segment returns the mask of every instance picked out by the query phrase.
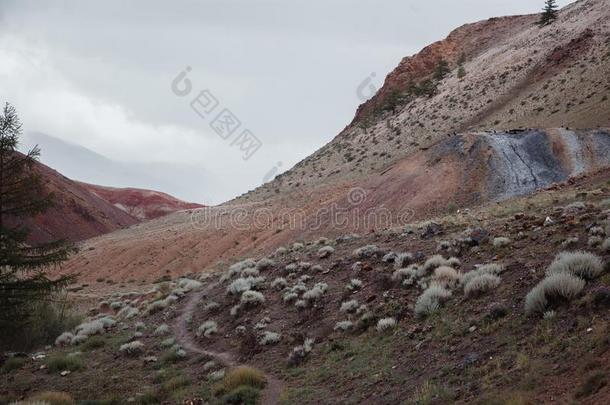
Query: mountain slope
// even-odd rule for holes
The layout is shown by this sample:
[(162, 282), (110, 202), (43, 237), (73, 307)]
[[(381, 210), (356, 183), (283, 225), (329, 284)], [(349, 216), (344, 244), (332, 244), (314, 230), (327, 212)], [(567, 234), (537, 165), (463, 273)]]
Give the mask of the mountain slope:
[[(358, 179), (384, 170), (388, 165), (431, 145), (451, 133), (475, 130), (502, 130), (516, 128), (592, 128), (610, 126), (610, 9), (606, 0), (581, 0), (561, 10), (557, 22), (541, 29), (536, 25), (537, 15), (503, 17), (466, 25), (454, 31), (445, 39), (423, 49), (419, 54), (403, 59), (395, 70), (388, 75), (384, 85), (373, 98), (359, 107), (353, 122), (332, 141), (273, 181), (241, 197), (236, 201), (256, 201), (305, 187), (316, 187), (322, 184), (336, 184), (349, 179)], [(444, 79), (436, 82), (433, 77), (441, 59), (447, 61), (450, 71)], [(458, 78), (458, 62), (463, 64), (465, 77)]]
[(44, 213), (26, 221), (25, 224), (31, 231), (29, 242), (34, 244), (59, 239), (71, 241), (78, 241), (120, 229), (138, 223), (138, 219), (95, 195), (90, 192), (83, 186), (41, 163), (36, 162), (34, 168), (42, 177), (47, 190), (54, 194), (54, 206)]
[(164, 193), (155, 191), (132, 188), (118, 188), (102, 186), (79, 182), (84, 188), (118, 208), (141, 220), (145, 220), (157, 218), (168, 214), (172, 212), (188, 209), (201, 208), (203, 205), (183, 201)]
[[(355, 121), (327, 145), (273, 181), (248, 194), (215, 208), (178, 213), (87, 242), (96, 249), (84, 252), (70, 262), (67, 269), (84, 268), (122, 279), (134, 273), (151, 280), (168, 274), (183, 274), (214, 266), (217, 261), (270, 252), (277, 247), (298, 240), (340, 236), (354, 232), (364, 234), (405, 224), (541, 190), (566, 181), (572, 176), (584, 176), (610, 166), (610, 131), (606, 129), (568, 129), (564, 126), (584, 128), (610, 127), (610, 105), (604, 93), (610, 86), (610, 8), (601, 0), (582, 0), (562, 10), (556, 23), (543, 29), (536, 26), (537, 15), (493, 19), (460, 28), (446, 40), (405, 61), (389, 75), (383, 90), (357, 112)], [(387, 110), (387, 94), (431, 76), (441, 54), (453, 69), (430, 96), (407, 96), (403, 91)], [(455, 58), (464, 53), (466, 76), (458, 79)], [(538, 127), (530, 130), (503, 130), (503, 128)], [(483, 132), (478, 127), (493, 128)]]
[[(401, 228), (413, 222), (439, 216), (463, 207), (471, 207), (524, 195), (568, 181), (571, 177), (592, 173), (610, 166), (610, 129), (575, 131), (555, 129), (488, 133), (468, 133), (455, 135), (394, 165), (380, 175), (370, 175), (368, 179), (293, 193), (260, 203), (230, 204), (176, 213), (87, 241), (86, 246), (96, 247), (91, 250), (85, 249), (66, 266), (67, 271), (77, 269), (93, 278), (100, 275), (120, 280), (136, 276), (151, 281), (167, 274), (176, 275), (185, 274), (214, 266), (218, 261), (272, 252), (275, 248), (300, 240), (311, 241), (321, 236), (336, 237), (352, 233), (364, 234), (390, 228)], [(610, 181), (610, 170), (604, 171)]]

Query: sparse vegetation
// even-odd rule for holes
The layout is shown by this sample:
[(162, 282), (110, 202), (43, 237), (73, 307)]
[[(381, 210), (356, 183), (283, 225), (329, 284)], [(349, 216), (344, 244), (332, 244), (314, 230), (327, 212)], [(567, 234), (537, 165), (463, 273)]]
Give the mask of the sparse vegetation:
[(166, 335), (170, 332), (170, 329), (168, 325), (166, 324), (161, 324), (153, 331), (153, 335), (157, 336), (161, 336)]
[(506, 237), (497, 237), (493, 239), (493, 246), (497, 248), (503, 248), (508, 246), (512, 243), (511, 239), (510, 239)]
[(271, 287), (277, 290), (281, 290), (287, 287), (288, 283), (286, 279), (282, 277), (277, 277), (279, 278), (274, 279), (271, 284)]
[(395, 319), (393, 318), (382, 318), (384, 319), (380, 319), (377, 323), (376, 330), (379, 332), (384, 332), (390, 329), (392, 329), (396, 327), (397, 323)]
[(240, 302), (241, 304), (247, 306), (254, 306), (259, 305), (265, 302), (265, 298), (263, 294), (257, 291), (246, 291), (241, 295)]
[(476, 296), (491, 290), (495, 288), (500, 284), (501, 280), (498, 276), (490, 274), (481, 274), (470, 279), (464, 286), (464, 294), (467, 296)]
[(432, 285), (423, 292), (416, 302), (414, 310), (417, 316), (422, 316), (430, 315), (439, 309), (443, 303), (451, 297), (451, 292), (443, 287), (438, 285)]
[(214, 334), (218, 332), (218, 325), (215, 321), (211, 320), (208, 320), (200, 325), (197, 330), (196, 335), (199, 337), (204, 336), (202, 337), (209, 338)]
[(241, 366), (229, 371), (223, 378), (223, 387), (226, 392), (230, 392), (241, 386), (247, 386), (261, 390), (266, 384), (266, 380), (264, 374), (259, 370), (251, 367)]
[(263, 346), (272, 345), (278, 343), (281, 339), (281, 335), (278, 333), (268, 331), (264, 331), (261, 335), (259, 339), (259, 344)]
[(355, 291), (361, 289), (363, 286), (363, 282), (359, 279), (350, 279), (350, 280), (347, 285), (346, 288), (351, 291)]
[(558, 254), (547, 270), (546, 274), (549, 275), (561, 273), (566, 273), (574, 275), (584, 279), (593, 279), (600, 275), (604, 269), (603, 263), (599, 257), (591, 253), (579, 251), (580, 252), (562, 252)]
[(18, 357), (12, 356), (14, 357), (9, 357), (4, 363), (0, 369), (2, 373), (9, 373), (15, 370), (17, 370), (21, 368), (26, 364), (27, 360), (27, 358), (23, 357)]
[(335, 330), (345, 331), (349, 330), (353, 328), (353, 322), (349, 320), (343, 320), (345, 321), (340, 321), (335, 324), (334, 329)]
[(28, 403), (39, 402), (43, 404), (56, 405), (71, 405), (75, 404), (75, 402), (71, 395), (65, 392), (50, 391), (46, 391), (34, 395), (28, 399)]
[(81, 357), (77, 356), (59, 355), (59, 354), (51, 357), (46, 360), (46, 364), (48, 371), (54, 373), (58, 373), (64, 371), (70, 371), (72, 372), (84, 369), (85, 366)]
[(530, 315), (545, 312), (549, 304), (559, 299), (563, 299), (568, 301), (574, 299), (581, 292), (585, 285), (585, 281), (567, 272), (557, 272), (546, 276), (543, 280), (528, 293), (525, 300), (525, 312)]
[(492, 263), (480, 266), (475, 269), (462, 275), (461, 278), (461, 283), (464, 287), (466, 285), (473, 279), (483, 275), (488, 275), (497, 276), (503, 272), (504, 268), (502, 265), (495, 263)]
[(106, 344), (106, 340), (104, 337), (100, 336), (94, 336), (90, 338), (80, 347), (84, 351), (91, 351), (104, 347)]
[(441, 266), (436, 268), (433, 275), (432, 280), (438, 284), (451, 289), (456, 287), (460, 281), (461, 276), (454, 268), (447, 266)]
[(144, 344), (140, 341), (137, 340), (132, 342), (126, 343), (120, 346), (119, 351), (123, 354), (127, 356), (137, 356), (141, 354), (144, 350)]
[(341, 312), (352, 313), (356, 311), (359, 307), (358, 301), (356, 300), (348, 300), (350, 301), (343, 302), (341, 305), (340, 310)]
[(396, 256), (396, 257), (394, 261), (394, 268), (398, 270), (403, 268), (406, 266), (410, 265), (413, 261), (413, 255), (410, 253), (401, 253)]
[(301, 364), (307, 357), (312, 352), (314, 340), (310, 338), (306, 338), (303, 344), (298, 346), (294, 347), (289, 356), (288, 360), (289, 366), (297, 366)]
[(226, 394), (222, 396), (218, 402), (220, 404), (233, 404), (254, 405), (259, 404), (260, 390), (246, 385), (243, 385), (238, 387)]
[(379, 248), (375, 245), (367, 245), (359, 248), (353, 251), (353, 256), (360, 259), (364, 259), (372, 256), (378, 253), (379, 252)]

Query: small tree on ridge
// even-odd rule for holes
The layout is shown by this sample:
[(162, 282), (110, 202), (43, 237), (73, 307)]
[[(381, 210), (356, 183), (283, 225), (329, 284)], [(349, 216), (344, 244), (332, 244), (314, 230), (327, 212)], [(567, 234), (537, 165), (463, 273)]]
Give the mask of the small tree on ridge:
[(557, 18), (558, 11), (558, 7), (555, 0), (545, 0), (545, 7), (541, 16), (538, 24), (543, 27), (552, 24)]

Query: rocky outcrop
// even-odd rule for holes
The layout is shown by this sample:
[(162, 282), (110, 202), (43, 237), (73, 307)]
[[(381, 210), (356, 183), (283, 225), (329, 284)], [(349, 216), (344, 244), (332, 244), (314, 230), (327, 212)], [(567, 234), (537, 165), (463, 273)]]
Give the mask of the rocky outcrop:
[(607, 130), (585, 131), (574, 131), (560, 129), (551, 131), (529, 130), (518, 133), (500, 133), (483, 135), (485, 141), (494, 152), (489, 159), (489, 169), (487, 183), (488, 196), (493, 199), (502, 199), (525, 194), (547, 187), (554, 183), (565, 181), (569, 177), (604, 166), (610, 165), (610, 134)]
[(448, 37), (443, 40), (434, 43), (424, 48), (418, 53), (412, 56), (405, 57), (393, 71), (387, 75), (384, 84), (372, 98), (359, 106), (352, 124), (360, 121), (371, 114), (385, 104), (392, 93), (406, 91), (409, 85), (422, 81), (432, 76), (440, 60), (446, 61), (451, 69), (455, 68), (460, 58), (465, 62), (472, 59), (484, 51), (491, 45), (504, 40), (522, 29), (525, 24), (531, 24), (533, 16), (508, 16), (510, 17), (495, 18), (462, 26), (450, 33)]

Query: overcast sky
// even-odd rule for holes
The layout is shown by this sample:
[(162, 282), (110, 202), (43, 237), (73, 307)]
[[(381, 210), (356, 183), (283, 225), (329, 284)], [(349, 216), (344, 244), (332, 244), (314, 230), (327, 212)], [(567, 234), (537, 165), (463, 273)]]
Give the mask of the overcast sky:
[[(144, 166), (181, 167), (181, 180), (175, 188), (159, 183), (160, 191), (168, 191), (184, 199), (206, 203), (218, 203), (259, 186), (269, 171), (280, 161), (284, 171), (329, 141), (351, 120), (360, 101), (355, 89), (373, 72), (377, 87), (403, 57), (414, 53), (431, 42), (444, 38), (451, 30), (463, 24), (494, 16), (538, 12), (544, 0), (292, 0), (112, 1), (0, 0), (0, 101), (15, 104), (27, 131), (41, 132), (88, 149), (111, 160)], [(227, 107), (242, 124), (226, 141), (210, 127), (211, 121)], [(81, 172), (68, 155), (45, 160), (43, 149), (43, 161), (72, 178), (93, 182), (99, 180)], [(190, 102), (207, 88), (217, 101), (217, 108), (203, 118), (191, 109)], [(235, 140), (247, 128), (263, 145), (246, 161)], [(172, 80), (189, 65), (190, 94), (178, 97), (171, 89)], [(116, 179), (103, 178), (106, 185), (151, 187), (134, 177), (117, 174)], [(187, 178), (183, 167), (194, 167), (192, 178)]]

